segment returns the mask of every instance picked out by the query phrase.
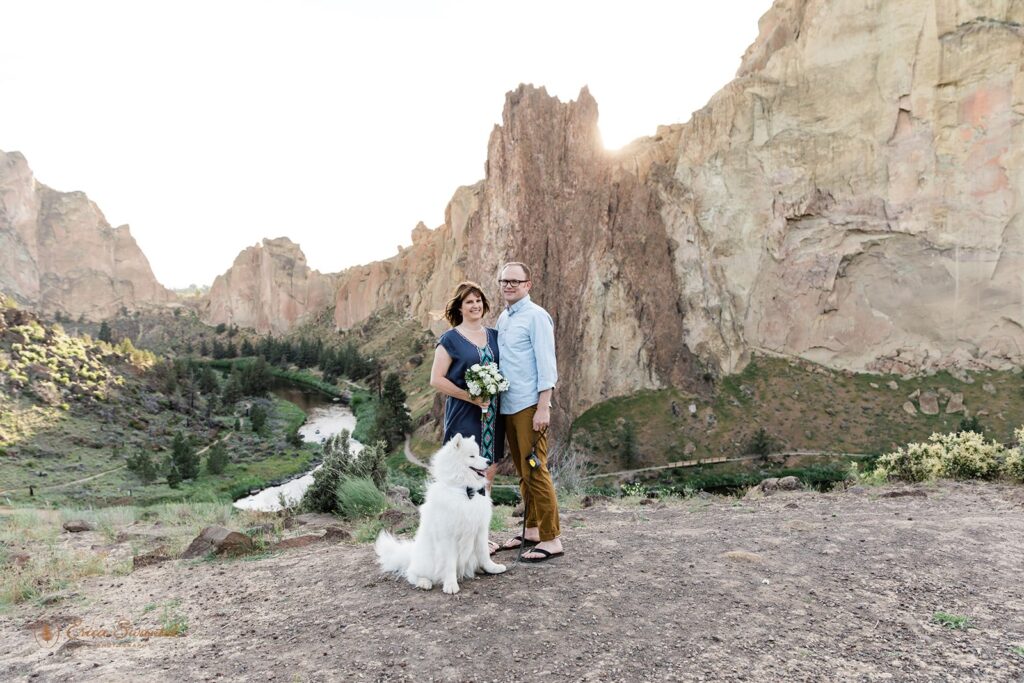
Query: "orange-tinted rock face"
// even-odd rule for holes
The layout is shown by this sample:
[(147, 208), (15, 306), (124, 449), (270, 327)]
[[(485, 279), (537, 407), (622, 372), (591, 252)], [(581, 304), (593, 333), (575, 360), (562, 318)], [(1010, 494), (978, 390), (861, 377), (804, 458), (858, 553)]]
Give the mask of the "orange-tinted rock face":
[(414, 234), (414, 245), (390, 260), (348, 270), (339, 277), (335, 323), (347, 329), (381, 307), (396, 307), (437, 331), (445, 327), (436, 317), (453, 285), (463, 277), (481, 281), (495, 300), (497, 268), (505, 260), (522, 260), (535, 266), (535, 298), (555, 315), (563, 378), (559, 397), (571, 415), (607, 396), (671, 383), (695, 388), (696, 366), (729, 373), (743, 367), (752, 351), (799, 357), (841, 368), (900, 372), (953, 366), (1006, 367), (1024, 361), (1024, 127), (1024, 4), (1008, 0), (899, 2), (779, 0), (761, 21), (761, 34), (745, 55), (737, 77), (686, 124), (666, 128), (614, 155), (603, 152), (596, 132), (596, 104), (585, 89), (576, 102), (561, 103), (529, 85), (512, 92), (490, 141), (485, 181), (455, 193), (443, 227)]
[(0, 152), (0, 290), (14, 297), (22, 303), (47, 313), (61, 312), (73, 317), (84, 315), (94, 320), (112, 316), (122, 308), (133, 309), (172, 302), (175, 295), (157, 282), (146, 258), (138, 247), (127, 226), (112, 228), (96, 205), (82, 192), (60, 193), (36, 182), (22, 154)]
[(325, 275), (309, 268), (304, 255), (298, 245), (283, 237), (275, 239), (265, 239), (260, 243), (241, 252), (230, 269), (215, 279), (204, 305), (203, 316), (207, 322), (235, 324), (265, 332), (281, 333), (305, 319), (307, 315), (321, 312), (332, 303), (334, 288), (333, 276)]
[(342, 272), (335, 302), (335, 322), (340, 329), (356, 325), (376, 309), (395, 306), (438, 332), (446, 327), (439, 316), (456, 283), (465, 278), (481, 282), (497, 314), (502, 304), (496, 281), (502, 263), (522, 260), (534, 269), (532, 297), (554, 316), (562, 382), (558, 398), (562, 412), (574, 415), (600, 399), (669, 382), (686, 385), (691, 374), (690, 354), (681, 342), (686, 318), (672, 259), (673, 247), (663, 221), (656, 183), (642, 183), (656, 161), (668, 158), (677, 133), (666, 128), (666, 139), (639, 142), (625, 155), (611, 155), (603, 149), (597, 131), (597, 104), (584, 88), (578, 100), (564, 104), (533, 87), (523, 86), (507, 96), (502, 125), (493, 131), (488, 148), (487, 176), (483, 182), (457, 191), (448, 208), (445, 225), (433, 232), (417, 227), (412, 246), (389, 260)]

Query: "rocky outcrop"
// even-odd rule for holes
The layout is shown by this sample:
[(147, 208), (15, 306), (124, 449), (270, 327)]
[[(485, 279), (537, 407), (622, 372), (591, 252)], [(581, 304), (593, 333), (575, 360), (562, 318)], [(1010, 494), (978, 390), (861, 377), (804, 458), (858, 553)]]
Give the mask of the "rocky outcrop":
[[(753, 352), (805, 359), (838, 368), (903, 373), (943, 367), (1002, 368), (1024, 361), (1024, 27), (1024, 4), (1018, 0), (908, 0), (901, 2), (778, 0), (760, 22), (760, 35), (744, 56), (737, 76), (686, 124), (668, 126), (614, 154), (604, 151), (597, 133), (597, 105), (585, 88), (574, 102), (562, 103), (536, 87), (522, 86), (507, 95), (502, 122), (491, 135), (484, 181), (456, 190), (439, 229), (416, 226), (411, 245), (390, 259), (340, 273), (333, 302), (336, 327), (351, 328), (384, 308), (402, 311), (437, 332), (444, 328), (439, 313), (456, 281), (474, 278), (497, 300), (495, 281), (501, 262), (518, 259), (534, 265), (534, 298), (553, 313), (561, 362), (560, 414), (571, 417), (606, 397), (670, 384), (700, 391), (716, 374), (740, 370)], [(237, 320), (241, 299), (209, 316), (215, 321)]]
[(335, 305), (335, 324), (342, 329), (356, 325), (375, 310), (390, 307), (405, 311), (436, 331), (445, 328), (439, 314), (457, 281), (468, 278), (483, 283), (496, 309), (501, 308), (496, 282), (501, 263), (511, 260), (522, 260), (535, 268), (533, 298), (554, 315), (561, 365), (560, 407), (563, 414), (575, 414), (597, 400), (664, 383), (689, 384), (692, 373), (691, 353), (683, 343), (687, 321), (681, 298), (684, 287), (672, 262), (675, 249), (661, 210), (662, 198), (648, 174), (666, 172), (656, 164), (671, 158), (679, 128), (663, 128), (662, 137), (633, 144), (628, 154), (616, 156), (605, 153), (598, 135), (596, 102), (585, 88), (576, 101), (563, 104), (538, 87), (522, 86), (507, 96), (502, 125), (494, 129), (489, 142), (486, 178), (475, 186), (459, 188), (448, 207), (444, 226), (432, 232), (419, 225), (413, 234), (413, 245), (391, 259), (342, 272)]
[(275, 239), (265, 239), (260, 243), (242, 251), (229, 270), (216, 278), (204, 303), (203, 316), (208, 322), (235, 324), (265, 332), (281, 333), (307, 318), (311, 314), (320, 313), (334, 302), (334, 277), (309, 268), (300, 247), (285, 237)]
[(57, 312), (73, 317), (84, 316), (93, 320), (112, 316), (122, 308), (131, 310), (174, 301), (174, 295), (156, 281), (149, 264), (126, 225), (112, 229), (96, 205), (82, 192), (61, 193), (37, 182), (21, 153), (0, 153), (0, 290), (14, 297), (19, 303), (50, 314)]
[(337, 327), (349, 328), (380, 308), (395, 307), (440, 330), (436, 315), (453, 284), (465, 276), (492, 286), (500, 263), (511, 258), (535, 264), (535, 297), (555, 315), (563, 373), (561, 398), (572, 415), (605, 396), (672, 383), (699, 388), (698, 374), (736, 371), (755, 352), (804, 358), (839, 368), (906, 373), (938, 367), (1004, 367), (1021, 362), (1024, 351), (1024, 173), (1024, 3), (1012, 0), (875, 2), (779, 0), (760, 22), (760, 36), (747, 52), (736, 77), (685, 125), (667, 127), (613, 155), (602, 150), (596, 131), (597, 107), (586, 90), (566, 105), (526, 85), (507, 96), (502, 125), (491, 136), (485, 181), (456, 192), (442, 228), (414, 232), (413, 246), (391, 259), (342, 273), (334, 310)]
[(1020, 363), (1024, 342), (1020, 272), (1024, 269), (1024, 126), (1024, 2), (994, 0), (981, 2), (920, 0), (894, 3), (779, 1), (761, 21), (761, 35), (745, 56), (737, 78), (685, 127), (672, 175), (688, 194), (670, 199), (677, 216), (671, 227), (679, 243), (699, 245), (694, 262), (710, 263), (716, 274), (694, 289), (720, 292), (720, 324), (714, 324), (713, 307), (688, 306), (710, 334), (690, 335), (686, 343), (719, 359), (726, 370), (739, 366), (748, 349), (799, 356), (837, 367), (902, 372), (949, 366), (999, 367)]

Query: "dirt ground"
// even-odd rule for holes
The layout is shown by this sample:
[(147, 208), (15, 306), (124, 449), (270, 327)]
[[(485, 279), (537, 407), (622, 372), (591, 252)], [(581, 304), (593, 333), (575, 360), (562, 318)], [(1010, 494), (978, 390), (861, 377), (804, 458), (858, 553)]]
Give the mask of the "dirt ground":
[[(512, 681), (544, 678), (571, 681), (1024, 681), (1024, 488), (997, 484), (947, 482), (914, 488), (925, 495), (884, 497), (902, 487), (856, 489), (842, 493), (789, 492), (754, 501), (707, 497), (640, 506), (608, 501), (563, 516), (566, 557), (465, 583), (457, 596), (422, 591), (377, 575), (370, 545), (316, 545), (254, 560), (176, 561), (137, 570), (128, 576), (95, 578), (78, 587), (78, 598), (42, 608), (27, 605), (0, 617), (0, 681), (29, 680)], [(120, 643), (102, 635), (128, 619), (135, 629), (158, 630), (162, 619), (188, 623), (186, 636), (129, 637)], [(62, 639), (61, 625), (78, 618), (92, 630), (77, 640)], [(967, 629), (954, 629), (933, 621), (937, 612), (969, 617)], [(54, 625), (47, 641), (42, 624)]]

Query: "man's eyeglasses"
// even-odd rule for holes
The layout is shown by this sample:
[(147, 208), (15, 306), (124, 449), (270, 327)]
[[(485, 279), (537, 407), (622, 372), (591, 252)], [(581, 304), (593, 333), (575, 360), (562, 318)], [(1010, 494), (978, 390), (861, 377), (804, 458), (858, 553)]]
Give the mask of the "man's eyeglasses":
[(515, 288), (519, 286), (524, 283), (529, 282), (529, 280), (503, 279), (499, 279), (498, 284), (503, 288), (508, 287)]

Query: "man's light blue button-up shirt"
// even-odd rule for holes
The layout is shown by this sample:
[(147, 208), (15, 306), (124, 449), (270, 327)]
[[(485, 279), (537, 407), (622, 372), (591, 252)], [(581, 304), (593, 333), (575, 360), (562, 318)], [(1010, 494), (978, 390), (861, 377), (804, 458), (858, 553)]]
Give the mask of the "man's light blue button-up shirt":
[(500, 414), (512, 414), (537, 404), (539, 393), (555, 387), (557, 383), (557, 374), (553, 320), (546, 310), (532, 302), (528, 294), (501, 313), (497, 322), (500, 372), (509, 380), (510, 388), (500, 396)]

